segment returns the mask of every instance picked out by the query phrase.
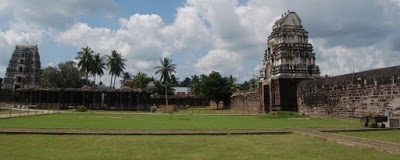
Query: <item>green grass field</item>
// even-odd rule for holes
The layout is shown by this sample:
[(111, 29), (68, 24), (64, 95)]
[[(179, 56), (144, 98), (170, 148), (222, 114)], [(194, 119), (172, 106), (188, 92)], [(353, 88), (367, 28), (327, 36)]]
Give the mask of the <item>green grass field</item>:
[(377, 140), (400, 144), (400, 130), (388, 130), (386, 131), (376, 131), (352, 132), (342, 132), (338, 134), (341, 134), (351, 136), (352, 136)]
[(398, 159), (398, 155), (394, 155), (370, 150), (344, 146), (321, 140), (302, 136), (294, 134), (295, 135), (268, 135), (246, 136), (75, 136), (65, 135), (61, 136), (43, 135), (0, 135), (0, 155), (2, 160), (19, 160), (32, 159), (51, 160), (55, 159), (60, 160), (67, 160), (94, 159), (98, 160), (119, 159), (164, 159), (168, 160), (183, 159), (227, 159), (231, 160), (238, 159), (309, 160), (330, 160), (377, 160), (381, 159), (388, 160), (393, 160)]
[(190, 108), (186, 110), (180, 110), (176, 113), (179, 114), (244, 114), (244, 113), (233, 110), (226, 109), (224, 110), (219, 110), (208, 108)]
[(89, 128), (130, 129), (256, 129), (279, 128), (309, 128), (346, 127), (358, 127), (359, 125), (358, 121), (354, 120), (347, 120), (328, 118), (304, 118), (299, 117), (295, 118), (287, 118), (291, 115), (270, 116), (272, 115), (254, 116), (231, 116), (195, 115), (146, 115), (124, 114), (114, 114), (82, 113), (66, 113), (62, 114), (57, 114), (42, 116), (36, 116), (7, 119), (0, 120), (0, 127), (25, 128)]

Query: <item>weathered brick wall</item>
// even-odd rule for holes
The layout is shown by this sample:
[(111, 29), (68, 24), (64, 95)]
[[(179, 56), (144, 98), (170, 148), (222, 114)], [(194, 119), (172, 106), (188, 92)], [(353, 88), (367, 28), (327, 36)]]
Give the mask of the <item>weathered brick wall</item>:
[(259, 111), (260, 105), (260, 94), (258, 89), (253, 90), (249, 91), (235, 93), (235, 94), (231, 96), (231, 109), (237, 111), (244, 113), (260, 113), (260, 109)]
[(400, 114), (400, 66), (395, 67), (392, 67), (367, 71), (328, 78), (322, 78), (314, 80), (304, 81), (300, 83), (297, 91), (298, 95), (298, 100), (299, 112), (302, 113), (312, 115), (327, 115), (339, 117), (359, 117), (372, 114), (384, 114), (385, 108), (387, 108), (395, 114)]

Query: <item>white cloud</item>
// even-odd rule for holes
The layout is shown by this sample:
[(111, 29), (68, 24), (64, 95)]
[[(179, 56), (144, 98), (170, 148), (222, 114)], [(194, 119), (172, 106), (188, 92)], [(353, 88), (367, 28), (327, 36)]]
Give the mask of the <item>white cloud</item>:
[(160, 31), (164, 26), (162, 19), (157, 15), (145, 15), (135, 14), (127, 19), (121, 18), (120, 20), (120, 28), (113, 30), (106, 28), (101, 28), (91, 27), (84, 23), (78, 23), (74, 25), (68, 30), (59, 34), (57, 37), (58, 42), (75, 46), (77, 48), (84, 46), (89, 46), (104, 55), (109, 53), (114, 49), (119, 51), (124, 57), (128, 59), (127, 67), (128, 71), (132, 72), (143, 71), (147, 72), (151, 70), (153, 66), (149, 64), (154, 63), (163, 55), (167, 55), (171, 54), (166, 49), (166, 43)]
[[(88, 44), (101, 51), (107, 52), (114, 48), (118, 49), (129, 59), (131, 71), (141, 71), (150, 72), (153, 67), (160, 57), (170, 56), (183, 50), (199, 53), (195, 57), (201, 57), (196, 60), (189, 60), (194, 62), (193, 67), (200, 73), (207, 73), (214, 70), (228, 74), (239, 75), (244, 78), (257, 73), (257, 71), (246, 72), (246, 70), (253, 70), (256, 66), (261, 64), (266, 45), (266, 40), (271, 30), (273, 24), (288, 7), (296, 9), (303, 20), (303, 24), (315, 41), (314, 46), (318, 55), (317, 61), (321, 68), (323, 74), (334, 74), (347, 73), (352, 71), (351, 63), (361, 70), (393, 64), (393, 59), (385, 58), (390, 49), (383, 49), (382, 42), (368, 36), (379, 35), (374, 38), (385, 40), (387, 30), (381, 34), (368, 34), (360, 31), (370, 32), (368, 30), (383, 31), (374, 29), (376, 25), (364, 27), (369, 25), (365, 18), (351, 17), (338, 21), (334, 13), (339, 14), (361, 14), (353, 10), (351, 6), (344, 5), (345, 1), (336, 2), (318, 2), (319, 6), (300, 3), (291, 3), (287, 1), (274, 1), (250, 0), (244, 4), (240, 4), (235, 0), (222, 0), (218, 1), (206, 0), (188, 0), (184, 6), (178, 7), (176, 17), (173, 23), (169, 25), (164, 23), (161, 17), (157, 15), (146, 15), (136, 14), (126, 19), (120, 18), (120, 28), (113, 30), (105, 28), (94, 28), (82, 23), (76, 24), (58, 37), (58, 41), (80, 47)], [(376, 18), (383, 18), (394, 21), (393, 19), (377, 12), (370, 12)], [(348, 60), (356, 57), (360, 58), (369, 63), (358, 64)], [(349, 11), (337, 13), (333, 6), (342, 7), (347, 7)], [(351, 27), (355, 20), (361, 23), (359, 31)], [(378, 3), (365, 4), (367, 8), (379, 7)], [(384, 27), (388, 28), (399, 21), (389, 22)], [(351, 34), (345, 34), (341, 37), (336, 36), (352, 30)], [(389, 8), (387, 12), (391, 13), (397, 9)], [(341, 41), (354, 43), (352, 48), (349, 43), (340, 43)], [(362, 5), (359, 0), (351, 3)], [(363, 56), (359, 53), (369, 54), (369, 56)], [(315, 15), (324, 15), (323, 19)], [(385, 44), (389, 47), (395, 48), (395, 46)], [(337, 20), (337, 25), (331, 24)], [(391, 36), (394, 41), (398, 38)]]
[(186, 5), (177, 9), (177, 14), (175, 20), (173, 24), (167, 26), (163, 29), (161, 31), (164, 37), (168, 38), (167, 41), (170, 41), (169, 46), (171, 50), (177, 49), (181, 49), (192, 48), (196, 49), (208, 46), (211, 42), (209, 41), (211, 38), (210, 32), (206, 26), (204, 19), (201, 17), (198, 9), (190, 5)]
[(11, 13), (15, 22), (20, 22), (29, 23), (41, 26), (45, 29), (56, 29), (63, 28), (74, 21), (74, 16), (86, 15), (90, 15), (95, 16), (96, 14), (100, 15), (109, 16), (113, 15), (117, 10), (117, 4), (112, 0), (61, 0), (57, 1), (51, 0), (4, 0), (3, 4), (6, 4), (9, 12)]
[(13, 28), (9, 28), (11, 29), (3, 31), (0, 28), (0, 64), (4, 69), (8, 62), (9, 58), (10, 58), (14, 48), (15, 48), (15, 45), (20, 44), (36, 44), (41, 42), (43, 36), (43, 32), (39, 30), (32, 28), (29, 30), (22, 30)]
[(330, 48), (326, 48), (321, 46), (316, 49), (321, 55), (317, 58), (317, 62), (323, 72), (322, 74), (333, 75), (340, 75), (346, 73), (350, 73), (354, 71), (357, 72), (363, 71), (374, 68), (379, 68), (396, 65), (400, 65), (397, 63), (400, 62), (399, 52), (381, 49), (374, 46), (369, 46), (354, 48), (347, 48), (342, 46), (338, 46)]
[(0, 10), (2, 10), (6, 8), (7, 6), (8, 8), (8, 2), (6, 1), (0, 1)]
[(197, 64), (195, 66), (199, 69), (200, 69), (201, 73), (209, 73), (213, 71), (217, 71), (222, 73), (223, 74), (241, 73), (244, 69), (242, 65), (237, 65), (243, 63), (243, 59), (242, 56), (235, 52), (231, 51), (224, 50), (220, 50), (216, 49), (218, 50), (213, 50), (211, 51), (205, 56), (198, 60)]
[(397, 28), (400, 24), (400, 0), (392, 0), (377, 1), (369, 0), (345, 0), (325, 1), (315, 0), (299, 1), (277, 0), (249, 0), (244, 3), (240, 3), (236, 0), (187, 0), (186, 4), (177, 8), (175, 20), (170, 24), (166, 24), (159, 15), (151, 14), (134, 14), (128, 18), (120, 18), (118, 28), (94, 27), (85, 22), (77, 21), (76, 16), (98, 14), (105, 16), (115, 13), (117, 7), (114, 1), (110, 0), (99, 1), (95, 0), (83, 1), (76, 0), (66, 1), (59, 1), (41, 0), (37, 1), (19, 0), (14, 1), (8, 0), (0, 2), (0, 17), (2, 13), (1, 8), (12, 8), (5, 12), (14, 16), (9, 29), (0, 33), (0, 49), (6, 48), (36, 36), (51, 35), (45, 38), (53, 38), (59, 43), (70, 45), (76, 48), (90, 46), (103, 54), (107, 54), (114, 49), (119, 50), (128, 60), (127, 71), (134, 72), (140, 71), (150, 73), (160, 57), (172, 56), (178, 59), (183, 57), (189, 59), (181, 60), (185, 64), (178, 64), (178, 69), (182, 66), (180, 75), (189, 76), (190, 72), (207, 73), (214, 70), (227, 74), (238, 75), (239, 80), (258, 73), (255, 69), (262, 63), (267, 37), (271, 32), (272, 24), (288, 9), (296, 11), (302, 19), (303, 25), (310, 33), (310, 37), (317, 54), (317, 63), (320, 67), (323, 74), (340, 74), (352, 72), (353, 65), (356, 71), (398, 64), (400, 48), (398, 44), (400, 40), (400, 32)]

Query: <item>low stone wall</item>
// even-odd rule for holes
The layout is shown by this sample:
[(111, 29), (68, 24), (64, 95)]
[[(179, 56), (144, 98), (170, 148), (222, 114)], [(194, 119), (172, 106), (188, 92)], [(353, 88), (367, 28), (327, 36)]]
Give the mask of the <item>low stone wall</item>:
[(237, 111), (244, 113), (260, 113), (260, 94), (257, 88), (256, 90), (254, 90), (242, 92), (235, 93), (235, 94), (231, 96), (231, 109)]
[(304, 81), (300, 83), (297, 91), (298, 99), (299, 112), (304, 114), (324, 116), (326, 115), (338, 117), (359, 117), (374, 114), (383, 115), (387, 109), (395, 115), (400, 114), (400, 66), (395, 67), (392, 67), (367, 71), (328, 78), (324, 78), (313, 80)]

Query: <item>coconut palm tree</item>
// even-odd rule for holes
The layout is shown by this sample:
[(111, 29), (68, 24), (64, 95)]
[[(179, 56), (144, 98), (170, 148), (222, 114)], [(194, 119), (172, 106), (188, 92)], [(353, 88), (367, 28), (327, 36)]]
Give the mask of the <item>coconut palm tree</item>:
[(122, 75), (122, 79), (120, 81), (121, 84), (125, 82), (124, 81), (132, 79), (132, 77), (133, 77), (131, 73), (127, 72), (123, 72)]
[(121, 76), (122, 73), (125, 68), (125, 63), (126, 59), (123, 59), (121, 54), (119, 53), (115, 50), (113, 50), (111, 54), (107, 56), (107, 60), (106, 64), (109, 70), (109, 73), (111, 76), (110, 88), (115, 88), (115, 82), (117, 77)]
[(94, 51), (89, 47), (88, 47), (81, 48), (83, 49), (76, 54), (78, 54), (76, 58), (74, 59), (78, 60), (78, 67), (85, 75), (86, 80), (88, 80), (89, 74), (92, 68), (93, 60), (93, 55)]
[(160, 65), (155, 67), (154, 69), (156, 70), (155, 74), (159, 74), (160, 76), (160, 81), (164, 83), (165, 87), (165, 98), (166, 106), (168, 106), (167, 87), (169, 80), (170, 82), (171, 76), (175, 73), (176, 73), (175, 69), (176, 65), (174, 64), (172, 64), (172, 59), (166, 58), (162, 59), (160, 59)]
[(90, 72), (91, 72), (91, 74), (94, 78), (94, 82), (96, 85), (96, 77), (98, 74), (101, 79), (102, 75), (104, 75), (104, 71), (102, 71), (106, 68), (105, 66), (104, 57), (101, 57), (99, 53), (98, 53), (94, 55), (93, 58), (92, 68)]

